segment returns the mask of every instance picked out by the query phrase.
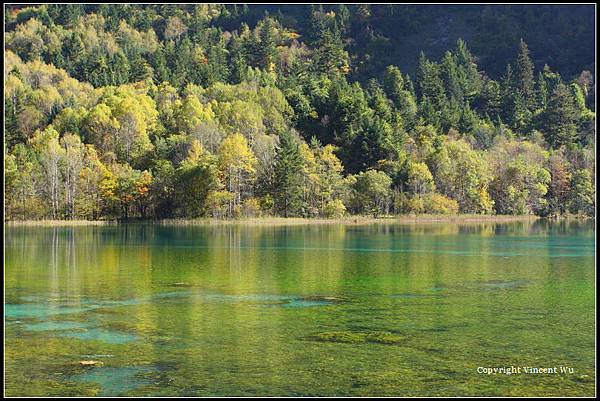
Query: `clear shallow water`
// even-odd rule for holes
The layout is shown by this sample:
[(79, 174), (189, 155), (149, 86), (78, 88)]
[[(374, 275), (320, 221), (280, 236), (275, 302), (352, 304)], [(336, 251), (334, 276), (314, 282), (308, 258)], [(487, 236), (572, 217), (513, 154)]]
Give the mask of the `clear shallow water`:
[[(5, 245), (6, 395), (153, 395), (157, 396), (262, 395), (306, 396), (361, 395), (451, 395), (594, 395), (594, 222), (514, 222), (510, 223), (390, 225), (315, 225), (282, 227), (240, 226), (169, 227), (146, 225), (59, 228), (7, 227)], [(574, 367), (574, 374), (550, 375), (478, 375), (477, 367), (513, 366)], [(85, 359), (102, 362), (91, 367), (80, 366)]]

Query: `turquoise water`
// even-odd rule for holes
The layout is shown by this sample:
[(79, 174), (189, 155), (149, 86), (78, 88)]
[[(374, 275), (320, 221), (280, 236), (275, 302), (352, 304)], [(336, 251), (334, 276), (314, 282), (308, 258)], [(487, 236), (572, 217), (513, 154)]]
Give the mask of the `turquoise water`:
[[(238, 225), (177, 227), (142, 224), (61, 228), (7, 227), (5, 243), (5, 309), (6, 395), (191, 396), (231, 395), (336, 396), (594, 395), (595, 390), (594, 283), (594, 221), (549, 222), (541, 220), (532, 222), (466, 224), (444, 223), (409, 225), (403, 224), (274, 226)], [(510, 366), (572, 366), (573, 373), (538, 375), (480, 374), (476, 368)], [(93, 366), (82, 366), (81, 361), (97, 361)]]

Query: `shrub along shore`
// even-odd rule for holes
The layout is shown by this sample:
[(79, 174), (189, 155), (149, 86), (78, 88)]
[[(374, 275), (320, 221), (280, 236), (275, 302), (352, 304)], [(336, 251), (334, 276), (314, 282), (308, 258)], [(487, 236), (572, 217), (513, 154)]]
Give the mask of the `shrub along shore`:
[[(361, 225), (365, 224), (422, 223), (462, 223), (532, 221), (542, 218), (534, 215), (484, 215), (466, 214), (464, 215), (416, 215), (386, 216), (375, 218), (367, 216), (351, 216), (330, 219), (322, 218), (301, 218), (263, 217), (228, 219), (203, 218), (195, 219), (161, 219), (157, 220), (147, 219), (113, 220), (42, 220), (6, 221), (4, 225), (11, 226), (97, 226), (127, 224), (147, 224), (170, 225), (179, 225), (183, 226), (192, 225), (262, 225), (267, 226), (290, 225), (326, 224)], [(588, 217), (572, 217), (560, 217), (561, 220), (570, 219), (585, 219)]]

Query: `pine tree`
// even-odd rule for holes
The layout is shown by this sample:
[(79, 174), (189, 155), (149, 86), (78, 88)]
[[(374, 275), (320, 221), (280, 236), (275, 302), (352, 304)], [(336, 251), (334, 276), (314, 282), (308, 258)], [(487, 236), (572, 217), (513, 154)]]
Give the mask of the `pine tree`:
[(471, 108), (468, 103), (463, 107), (462, 111), (458, 125), (459, 132), (466, 134), (473, 134), (478, 124), (479, 120), (476, 113)]
[(441, 65), (441, 71), (446, 91), (448, 98), (462, 104), (464, 100), (464, 95), (462, 86), (460, 80), (458, 68), (454, 55), (450, 52), (446, 52)]
[(535, 91), (534, 70), (534, 66), (529, 54), (529, 50), (526, 43), (521, 39), (519, 46), (519, 52), (515, 66), (515, 85), (517, 89), (521, 94), (528, 110), (532, 110), (535, 106)]
[(130, 79), (137, 82), (139, 81), (143, 81), (147, 79), (151, 79), (153, 76), (153, 72), (152, 67), (148, 64), (144, 58), (138, 55), (131, 62), (131, 75)]
[(500, 86), (501, 102), (501, 111), (500, 116), (503, 121), (508, 121), (512, 119), (512, 115), (514, 108), (515, 98), (515, 94), (513, 78), (513, 72), (511, 64), (507, 64), (505, 73), (502, 78)]
[(318, 72), (328, 74), (341, 72), (341, 73), (345, 74), (349, 72), (349, 55), (344, 49), (344, 44), (339, 30), (335, 21), (333, 21), (333, 25), (331, 28), (325, 29), (320, 38), (315, 44), (317, 47), (315, 57), (315, 65)]
[(483, 88), (479, 98), (477, 107), (483, 114), (487, 114), (491, 119), (495, 120), (499, 117), (501, 112), (503, 99), (502, 100), (501, 88), (499, 82), (492, 80), (488, 80), (483, 86)]
[(421, 52), (417, 74), (417, 78), (420, 97), (420, 103), (419, 112), (421, 116), (427, 116), (434, 125), (439, 128), (440, 118), (446, 112), (449, 105), (445, 94), (444, 83), (442, 79), (439, 65), (434, 62), (429, 61), (425, 56), (423, 52)]
[(345, 35), (348, 34), (350, 27), (350, 12), (348, 8), (345, 4), (339, 4), (338, 7), (337, 17), (339, 22), (339, 25), (341, 33)]
[(459, 71), (459, 78), (461, 82), (463, 94), (468, 100), (473, 98), (482, 90), (482, 79), (475, 62), (475, 59), (468, 49), (466, 44), (462, 39), (458, 39), (457, 44), (456, 57), (456, 61)]
[(128, 60), (122, 52), (118, 52), (110, 57), (108, 63), (110, 71), (111, 80), (109, 82), (114, 85), (120, 85), (129, 82), (130, 72), (131, 67)]
[(307, 39), (308, 37), (309, 42), (313, 47), (317, 47), (321, 41), (325, 31), (326, 31), (326, 27), (323, 10), (323, 6), (321, 3), (318, 10), (314, 4), (311, 7), (311, 11), (308, 32)]
[(234, 33), (229, 43), (229, 48), (230, 62), (231, 68), (230, 79), (232, 83), (236, 84), (241, 82), (246, 79), (248, 66), (247, 65), (247, 57), (243, 43), (239, 36), (235, 33)]
[(150, 57), (151, 68), (153, 68), (153, 74), (154, 81), (157, 85), (166, 81), (170, 81), (170, 71), (167, 65), (167, 61), (165, 55), (164, 47), (161, 45)]
[(302, 194), (301, 169), (303, 163), (299, 145), (288, 131), (280, 136), (280, 143), (276, 158), (275, 169), (275, 178), (273, 191), (275, 207), (284, 217), (288, 217), (301, 214), (303, 209)]
[(383, 83), (383, 87), (385, 91), (387, 96), (396, 104), (397, 104), (401, 96), (404, 89), (404, 79), (400, 70), (398, 67), (390, 65), (387, 68), (384, 75)]
[(543, 132), (547, 141), (552, 147), (556, 148), (576, 142), (578, 138), (577, 128), (578, 112), (574, 99), (568, 87), (564, 83), (558, 84), (549, 100), (547, 108), (543, 116), (542, 124)]
[(78, 79), (86, 80), (86, 74), (84, 67), (86, 60), (85, 47), (79, 34), (73, 33), (63, 42), (63, 53), (65, 58), (64, 67), (70, 75)]
[(547, 107), (548, 99), (548, 85), (545, 78), (543, 73), (540, 71), (538, 75), (538, 79), (536, 83), (536, 94), (537, 108), (542, 110)]
[(259, 62), (261, 67), (271, 72), (274, 67), (277, 54), (274, 23), (271, 17), (266, 17), (262, 22), (259, 32), (260, 41), (259, 56)]

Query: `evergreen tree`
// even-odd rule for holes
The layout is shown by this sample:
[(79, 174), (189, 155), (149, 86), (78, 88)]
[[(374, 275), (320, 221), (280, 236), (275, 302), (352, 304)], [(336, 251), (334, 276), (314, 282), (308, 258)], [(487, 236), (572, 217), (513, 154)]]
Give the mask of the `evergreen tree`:
[(448, 98), (462, 104), (464, 100), (464, 95), (460, 80), (458, 68), (454, 55), (450, 52), (446, 52), (441, 65), (441, 71), (444, 83), (446, 93)]
[(578, 136), (577, 130), (578, 112), (574, 99), (568, 87), (563, 83), (558, 84), (550, 98), (547, 108), (543, 115), (542, 122), (542, 127), (545, 138), (552, 147), (557, 148), (563, 145), (568, 145), (577, 142)]
[(442, 122), (442, 117), (447, 111), (448, 105), (443, 82), (439, 65), (434, 62), (429, 61), (425, 56), (423, 52), (421, 52), (417, 74), (417, 79), (420, 97), (420, 103), (419, 112), (422, 118), (430, 119), (429, 121), (435, 126), (439, 128)]
[(153, 78), (153, 70), (144, 58), (138, 55), (131, 62), (131, 79), (135, 81), (142, 81)]
[(396, 104), (398, 104), (404, 90), (404, 79), (400, 70), (398, 67), (391, 65), (386, 68), (383, 80), (383, 87), (385, 91), (387, 96)]
[(534, 70), (534, 66), (529, 54), (529, 50), (527, 44), (521, 39), (519, 46), (519, 51), (515, 66), (515, 86), (520, 93), (527, 109), (532, 110), (535, 106), (535, 91)]
[(228, 48), (231, 68), (230, 79), (232, 83), (239, 83), (243, 81), (247, 78), (247, 71), (248, 67), (246, 50), (241, 39), (237, 33), (234, 33), (228, 45)]
[(303, 213), (302, 188), (302, 183), (301, 170), (303, 162), (298, 143), (289, 132), (284, 132), (280, 138), (280, 144), (277, 153), (275, 165), (275, 176), (274, 187), (272, 191), (276, 210), (285, 217), (300, 215)]
[(540, 71), (538, 75), (538, 79), (536, 83), (536, 105), (539, 110), (542, 110), (546, 108), (548, 103), (548, 85), (545, 78), (544, 74)]
[(259, 32), (260, 42), (258, 58), (260, 67), (265, 69), (268, 71), (273, 71), (274, 69), (277, 54), (274, 22), (272, 18), (266, 17), (262, 22)]
[(467, 100), (472, 99), (481, 91), (482, 85), (482, 79), (477, 67), (474, 56), (469, 51), (466, 44), (462, 39), (458, 39), (457, 43), (456, 58), (456, 62), (458, 66), (460, 80), (463, 94)]
[[(264, 211), (285, 215), (338, 216), (348, 211), (385, 213), (390, 202), (378, 203), (376, 191), (361, 199), (352, 192), (358, 178), (367, 190), (374, 181), (387, 181), (372, 171), (386, 173), (399, 193), (408, 185), (415, 194), (397, 196), (397, 210), (420, 212), (444, 209), (478, 213), (491, 212), (557, 214), (570, 212), (592, 214), (595, 140), (594, 83), (591, 72), (570, 71), (568, 81), (546, 66), (536, 75), (528, 47), (515, 29), (489, 43), (477, 41), (476, 59), (462, 39), (438, 60), (429, 60), (421, 52), (414, 81), (389, 62), (400, 54), (393, 50), (397, 37), (423, 24), (422, 13), (403, 6), (323, 6), (250, 8), (246, 5), (105, 5), (10, 7), (6, 22), (5, 133), (7, 166), (6, 207), (9, 218), (112, 218), (122, 216), (199, 216), (207, 214), (220, 217)], [(536, 40), (536, 26), (526, 35), (538, 60), (552, 59), (553, 67), (565, 72), (564, 65)], [(517, 43), (520, 51), (502, 78), (493, 79), (477, 68), (480, 59), (494, 75)], [(556, 44), (557, 50), (579, 60), (578, 43)], [(572, 38), (579, 38), (580, 25)], [(390, 185), (375, 185), (383, 191)]]

